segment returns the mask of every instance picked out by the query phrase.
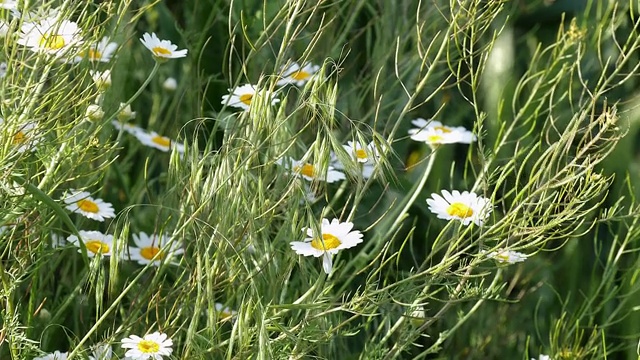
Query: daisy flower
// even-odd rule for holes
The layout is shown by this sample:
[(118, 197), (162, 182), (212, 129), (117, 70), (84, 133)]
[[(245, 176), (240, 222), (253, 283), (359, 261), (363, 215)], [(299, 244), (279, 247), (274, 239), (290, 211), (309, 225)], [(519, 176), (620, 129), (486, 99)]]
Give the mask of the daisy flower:
[(437, 121), (419, 118), (411, 122), (418, 128), (410, 129), (408, 132), (413, 140), (426, 143), (430, 145), (435, 145), (457, 143), (464, 143), (469, 144), (477, 139), (474, 134), (463, 127), (451, 127), (443, 125), (442, 123)]
[[(364, 145), (359, 142), (348, 141), (347, 145), (343, 145), (345, 150), (360, 167), (363, 179), (368, 179), (373, 175), (375, 168), (375, 162), (380, 156), (374, 143), (370, 142), (368, 145)], [(335, 159), (332, 163), (335, 168), (342, 170), (346, 167), (336, 158), (335, 154), (331, 157)]]
[(276, 162), (286, 168), (291, 174), (309, 181), (324, 181), (328, 183), (332, 183), (346, 178), (344, 174), (336, 169), (332, 166), (328, 166), (326, 173), (321, 172), (322, 169), (312, 164), (302, 161), (295, 160), (287, 157), (276, 160)]
[(0, 8), (11, 10), (13, 10), (17, 9), (18, 3), (18, 1), (16, 0), (0, 0)]
[(281, 68), (282, 77), (277, 83), (278, 86), (283, 86), (289, 84), (293, 84), (297, 86), (302, 86), (308, 81), (312, 79), (320, 67), (318, 65), (314, 65), (310, 63), (306, 63), (302, 68), (298, 63), (294, 62), (288, 66)]
[(166, 236), (153, 234), (150, 236), (143, 232), (138, 233), (140, 234), (133, 234), (134, 243), (137, 245), (129, 247), (130, 258), (132, 261), (136, 261), (141, 265), (145, 265), (151, 263), (156, 266), (159, 266), (163, 259), (172, 257), (174, 255), (182, 254), (184, 251), (175, 240), (168, 245), (170, 239)]
[(97, 255), (108, 256), (112, 255), (113, 243), (113, 235), (107, 235), (97, 231), (83, 231), (79, 231), (80, 239), (75, 235), (71, 235), (67, 237), (67, 241), (78, 247), (78, 252), (82, 252), (78, 243), (82, 240), (87, 250), (87, 255), (92, 258)]
[(55, 353), (51, 353), (44, 356), (34, 358), (33, 360), (66, 360), (68, 355), (68, 353), (66, 352), (62, 353), (58, 351), (53, 352)]
[(146, 359), (161, 360), (165, 356), (170, 356), (173, 350), (171, 348), (173, 344), (172, 340), (168, 338), (166, 334), (158, 332), (151, 333), (153, 334), (148, 334), (141, 338), (135, 335), (131, 335), (127, 338), (122, 339), (121, 348), (128, 349), (124, 355), (132, 360), (148, 360)]
[(518, 252), (510, 250), (503, 249), (499, 249), (495, 251), (490, 252), (482, 251), (482, 253), (487, 255), (487, 257), (495, 260), (501, 263), (515, 264), (516, 263), (525, 261), (527, 259), (528, 255)]
[(215, 303), (215, 311), (220, 321), (234, 320), (232, 319), (236, 317), (237, 311), (233, 310), (230, 308), (221, 303)]
[(454, 219), (461, 221), (463, 225), (468, 225), (472, 222), (480, 226), (482, 225), (484, 220), (487, 218), (491, 211), (491, 207), (490, 200), (467, 191), (461, 193), (456, 190), (450, 191), (442, 190), (442, 196), (435, 193), (431, 195), (431, 199), (426, 199), (431, 211), (436, 214), (438, 218), (448, 220)]
[(290, 242), (291, 247), (297, 254), (305, 256), (323, 257), (323, 269), (326, 274), (330, 274), (332, 270), (332, 255), (337, 254), (339, 250), (351, 248), (362, 242), (363, 234), (359, 231), (351, 231), (354, 223), (346, 222), (341, 223), (338, 219), (333, 219), (330, 223), (327, 219), (323, 219), (320, 230), (321, 234), (318, 235), (314, 234), (314, 230), (310, 228), (305, 229), (308, 237), (302, 242)]
[(111, 218), (115, 217), (115, 213), (111, 203), (107, 203), (100, 199), (93, 199), (88, 192), (83, 191), (71, 190), (69, 195), (68, 193), (63, 200), (67, 204), (66, 208), (71, 211), (78, 213), (90, 219), (103, 222), (107, 218)]
[(184, 153), (184, 145), (176, 142), (167, 137), (160, 135), (153, 131), (149, 132), (143, 131), (139, 131), (132, 133), (141, 143), (147, 146), (155, 148), (164, 152), (167, 152), (173, 148), (175, 148), (180, 153)]
[(80, 62), (85, 58), (93, 62), (109, 62), (118, 46), (118, 44), (110, 41), (110, 38), (105, 36), (97, 43), (90, 46), (88, 50), (81, 52), (75, 59), (76, 62)]
[(110, 70), (100, 71), (96, 71), (90, 70), (90, 74), (92, 78), (97, 89), (101, 91), (106, 91), (110, 87), (112, 83), (111, 78), (111, 74)]
[(228, 106), (242, 109), (248, 111), (255, 97), (266, 97), (272, 106), (280, 101), (280, 99), (274, 97), (274, 93), (268, 90), (258, 90), (255, 85), (245, 84), (233, 90), (229, 88), (230, 94), (222, 96), (222, 100), (221, 103)]
[(155, 33), (145, 33), (140, 40), (144, 46), (150, 50), (156, 60), (163, 60), (186, 57), (188, 50), (185, 49), (181, 50), (177, 50), (177, 46), (173, 44), (168, 40), (161, 40), (157, 37)]
[(111, 345), (107, 344), (99, 344), (95, 346), (91, 356), (89, 356), (89, 360), (111, 360), (113, 356), (113, 351)]
[(127, 123), (121, 123), (120, 121), (116, 120), (112, 120), (112, 124), (116, 129), (120, 131), (124, 131), (130, 134), (135, 136), (138, 132), (145, 132), (145, 130), (140, 127)]
[(61, 55), (67, 52), (74, 47), (81, 43), (81, 32), (76, 23), (66, 20), (59, 22), (54, 18), (49, 18), (36, 22), (27, 22), (22, 25), (17, 43), (26, 47), (35, 52), (46, 53), (52, 55)]
[(36, 130), (38, 125), (34, 122), (28, 122), (20, 126), (13, 127), (9, 122), (7, 122), (2, 118), (0, 118), (0, 128), (4, 129), (8, 134), (11, 139), (12, 144), (19, 154), (28, 150), (35, 151), (35, 145), (39, 144), (41, 140), (36, 138), (37, 134)]

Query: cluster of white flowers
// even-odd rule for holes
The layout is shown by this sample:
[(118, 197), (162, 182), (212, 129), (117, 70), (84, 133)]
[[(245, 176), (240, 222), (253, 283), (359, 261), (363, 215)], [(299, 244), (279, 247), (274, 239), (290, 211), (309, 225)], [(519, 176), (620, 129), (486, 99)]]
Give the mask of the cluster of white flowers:
[[(155, 234), (149, 235), (144, 232), (133, 234), (134, 246), (129, 246), (124, 255), (128, 256), (130, 260), (135, 261), (142, 265), (151, 264), (158, 266), (163, 262), (170, 262), (173, 256), (182, 254), (183, 250), (179, 242), (171, 242), (168, 236)], [(101, 199), (91, 197), (89, 192), (70, 190), (62, 199), (68, 210), (82, 215), (90, 219), (103, 222), (106, 218), (116, 217), (112, 204), (105, 202)], [(114, 242), (114, 236), (97, 231), (88, 231), (80, 230), (78, 235), (69, 235), (66, 240), (79, 248), (82, 241), (89, 257), (100, 256), (107, 257), (113, 254)]]
[[(169, 338), (167, 334), (159, 332), (154, 332), (141, 337), (134, 335), (121, 339), (121, 348), (126, 349), (125, 356), (125, 360), (161, 360), (165, 357), (171, 356), (172, 352), (173, 341)], [(88, 356), (89, 360), (110, 360), (114, 357), (112, 346), (108, 344), (98, 344), (93, 350), (91, 355)], [(55, 351), (55, 352), (34, 358), (34, 360), (67, 360), (69, 354), (66, 352)]]
[[(274, 105), (281, 101), (276, 96), (276, 92), (265, 89), (258, 89), (257, 85), (249, 84), (245, 84), (233, 89), (229, 89), (230, 94), (222, 96), (222, 105), (238, 108), (244, 111), (249, 111), (253, 102), (258, 98), (263, 99), (270, 105)], [(295, 62), (282, 67), (276, 85), (283, 86), (290, 84), (298, 86), (302, 86), (306, 83), (314, 78), (320, 67), (311, 63), (307, 63), (302, 66)]]

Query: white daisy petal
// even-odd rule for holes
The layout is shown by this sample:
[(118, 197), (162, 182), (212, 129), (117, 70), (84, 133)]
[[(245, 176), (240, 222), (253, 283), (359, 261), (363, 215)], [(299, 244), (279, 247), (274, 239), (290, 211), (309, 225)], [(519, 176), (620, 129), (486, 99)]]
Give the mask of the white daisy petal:
[(23, 23), (20, 29), (19, 39), (15, 42), (26, 47), (35, 52), (44, 53), (51, 55), (60, 56), (68, 55), (69, 51), (77, 47), (82, 41), (80, 29), (75, 22), (65, 20), (59, 21), (55, 18), (49, 18), (36, 22), (27, 22)]
[(66, 240), (78, 247), (78, 252), (82, 252), (78, 243), (82, 240), (87, 250), (87, 255), (90, 257), (95, 257), (96, 255), (109, 256), (112, 254), (113, 246), (113, 236), (104, 234), (98, 231), (83, 231), (79, 231), (80, 239), (75, 235), (70, 235)]
[(185, 49), (181, 50), (177, 50), (177, 46), (173, 44), (167, 40), (160, 40), (155, 33), (145, 33), (140, 40), (145, 47), (150, 50), (155, 58), (163, 61), (169, 59), (179, 58), (186, 57), (188, 50)]
[(130, 259), (137, 262), (141, 265), (145, 265), (150, 263), (155, 266), (159, 266), (164, 261), (169, 262), (173, 256), (183, 254), (185, 250), (180, 247), (180, 243), (175, 241), (170, 242), (170, 238), (164, 235), (159, 235), (155, 234), (149, 235), (144, 232), (132, 235), (136, 246), (130, 246), (128, 254), (130, 255)]
[(487, 257), (495, 260), (499, 262), (499, 263), (503, 263), (512, 264), (525, 261), (528, 257), (528, 255), (523, 253), (505, 249), (500, 249), (490, 252), (482, 251), (481, 253), (486, 255)]
[(90, 219), (98, 221), (103, 221), (107, 218), (111, 218), (115, 217), (115, 213), (111, 204), (107, 203), (100, 199), (95, 199), (90, 196), (90, 193), (81, 191), (71, 190), (66, 194), (63, 200), (67, 205), (66, 208), (71, 211), (78, 213)]
[(492, 209), (489, 199), (479, 196), (474, 193), (470, 193), (466, 191), (461, 194), (455, 190), (450, 193), (446, 190), (442, 190), (442, 197), (435, 193), (431, 195), (431, 199), (427, 199), (430, 211), (436, 214), (438, 218), (449, 220), (457, 220), (461, 221), (463, 225), (468, 225), (472, 222), (480, 226), (482, 225), (484, 220), (488, 217)]
[(418, 118), (412, 121), (412, 124), (418, 127), (409, 130), (410, 138), (415, 141), (424, 142), (431, 146), (435, 146), (443, 144), (460, 143), (469, 144), (477, 139), (475, 135), (463, 127), (451, 127), (443, 125), (442, 123), (437, 121)]
[(276, 162), (286, 168), (289, 172), (291, 174), (309, 181), (323, 181), (330, 183), (346, 179), (346, 176), (342, 172), (335, 169), (331, 166), (328, 167), (326, 173), (322, 173), (320, 168), (309, 163), (292, 159), (292, 158), (287, 157), (276, 160)]
[(301, 67), (298, 63), (294, 62), (288, 66), (281, 68), (282, 77), (278, 80), (277, 85), (282, 86), (289, 84), (293, 84), (297, 86), (303, 86), (307, 82), (315, 77), (316, 72), (319, 70), (319, 66), (308, 63)]
[(331, 271), (332, 267), (332, 255), (337, 254), (340, 250), (350, 248), (355, 246), (363, 241), (363, 234), (359, 231), (350, 231), (353, 227), (353, 223), (347, 222), (341, 223), (338, 219), (334, 219), (330, 222), (326, 219), (322, 219), (321, 230), (320, 236), (315, 236), (314, 232), (311, 228), (305, 229), (308, 236), (304, 242), (290, 242), (292, 248), (297, 254), (305, 256), (323, 257), (323, 269), (328, 275)]
[(170, 356), (173, 350), (172, 347), (173, 343), (171, 339), (169, 339), (165, 333), (155, 332), (151, 334), (148, 334), (141, 338), (135, 335), (132, 335), (127, 338), (122, 339), (121, 344), (122, 342), (121, 348), (128, 349), (124, 355), (132, 359), (133, 360), (162, 359), (163, 356)]
[(235, 89), (229, 89), (230, 94), (222, 96), (221, 104), (249, 111), (251, 105), (255, 97), (260, 96), (269, 99), (270, 104), (274, 105), (280, 101), (280, 99), (276, 98), (274, 93), (268, 90), (261, 90), (257, 89), (256, 85), (245, 84)]

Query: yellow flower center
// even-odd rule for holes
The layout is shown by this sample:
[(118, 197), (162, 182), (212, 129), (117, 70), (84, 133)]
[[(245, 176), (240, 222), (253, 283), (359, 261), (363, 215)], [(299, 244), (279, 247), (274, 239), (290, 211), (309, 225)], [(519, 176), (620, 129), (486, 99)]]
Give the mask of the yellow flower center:
[(231, 312), (223, 310), (222, 310), (218, 312), (220, 319), (227, 319), (233, 316)]
[(330, 234), (322, 234), (322, 239), (316, 238), (311, 241), (311, 246), (316, 249), (321, 250), (330, 250), (336, 248), (341, 245), (340, 240), (336, 237)]
[(509, 255), (505, 252), (500, 252), (502, 253), (498, 253), (495, 257), (503, 262), (509, 262)]
[(108, 245), (99, 240), (90, 240), (85, 243), (87, 250), (95, 254), (100, 253), (104, 254), (108, 253), (110, 249)]
[(310, 77), (311, 74), (307, 72), (300, 70), (291, 74), (291, 77), (296, 80), (299, 81), (304, 80)]
[(23, 131), (19, 131), (14, 135), (13, 140), (13, 145), (17, 145), (21, 144), (26, 140), (26, 136)]
[(443, 126), (437, 126), (433, 128), (436, 130), (438, 130), (443, 132), (444, 133), (452, 133), (450, 132), (452, 131), (447, 128)]
[(169, 138), (162, 136), (157, 135), (152, 138), (152, 142), (159, 145), (163, 147), (169, 147), (171, 142), (171, 141)]
[(239, 96), (239, 100), (243, 103), (249, 106), (250, 105), (252, 100), (253, 94), (244, 94)]
[(355, 154), (358, 159), (367, 159), (367, 155), (366, 151), (362, 149), (357, 149), (359, 150), (355, 150)]
[(152, 52), (157, 56), (161, 56), (159, 57), (171, 55), (171, 51), (163, 47), (158, 46), (153, 48), (152, 47)]
[(440, 143), (443, 139), (443, 137), (439, 135), (432, 135), (428, 136), (428, 142), (431, 143)]
[(472, 216), (473, 212), (472, 208), (462, 203), (458, 202), (454, 203), (452, 203), (446, 210), (447, 213), (451, 216), (455, 216), (461, 218), (467, 218)]
[(294, 167), (294, 171), (311, 178), (315, 178), (316, 171), (315, 170), (314, 166), (310, 164), (304, 164), (302, 167), (298, 166)]
[(159, 254), (156, 260), (161, 260), (163, 256), (163, 255), (159, 247), (149, 246), (151, 247), (145, 247), (140, 250), (140, 255), (144, 258), (148, 260), (152, 260), (156, 255), (157, 254)]
[(88, 58), (91, 60), (98, 60), (102, 58), (102, 53), (96, 49), (90, 49), (88, 53)]
[(39, 43), (39, 47), (48, 49), (53, 50), (58, 50), (62, 48), (66, 45), (64, 37), (60, 35), (50, 34), (46, 33), (41, 36)]
[(142, 340), (138, 343), (137, 347), (140, 352), (147, 354), (151, 353), (155, 353), (159, 352), (160, 346), (157, 342), (149, 340)]
[(94, 213), (98, 213), (99, 211), (99, 206), (94, 202), (90, 200), (86, 199), (82, 199), (77, 202), (77, 206), (82, 210), (86, 212)]

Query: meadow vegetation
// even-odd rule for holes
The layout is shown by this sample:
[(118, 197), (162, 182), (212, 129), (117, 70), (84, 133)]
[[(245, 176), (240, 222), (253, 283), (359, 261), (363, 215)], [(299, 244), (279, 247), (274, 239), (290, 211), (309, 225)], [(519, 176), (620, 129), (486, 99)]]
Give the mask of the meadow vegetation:
[(639, 108), (640, 9), (635, 1), (563, 0), (371, 0), (166, 0), (67, 1), (0, 0), (0, 359), (542, 359), (640, 359), (640, 211)]

